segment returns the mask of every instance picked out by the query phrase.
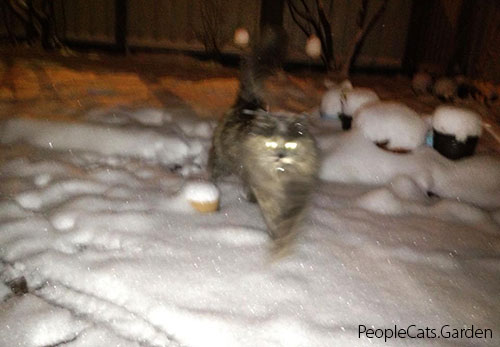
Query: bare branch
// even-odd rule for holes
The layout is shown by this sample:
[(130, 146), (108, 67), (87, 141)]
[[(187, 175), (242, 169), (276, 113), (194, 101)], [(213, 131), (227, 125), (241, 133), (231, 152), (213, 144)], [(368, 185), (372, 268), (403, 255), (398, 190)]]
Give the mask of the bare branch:
[(324, 8), (321, 0), (316, 0), (316, 4), (318, 15), (320, 21), (322, 32), (322, 36), (320, 39), (322, 43), (323, 49), (323, 53), (327, 62), (327, 68), (329, 68), (328, 64), (329, 64), (333, 56), (333, 42), (330, 23), (324, 11)]
[(373, 16), (366, 26), (364, 28), (364, 32), (365, 32), (364, 36), (368, 33), (381, 16), (382, 14), (385, 10), (387, 6), (388, 0), (384, 0), (383, 2), (377, 11)]
[(373, 16), (368, 23), (365, 23), (367, 11), (369, 0), (363, 0), (358, 19), (359, 20), (358, 25), (359, 27), (352, 41), (347, 54), (344, 62), (341, 69), (341, 76), (344, 77), (348, 76), (349, 70), (360, 47), (367, 34), (373, 27), (376, 22), (380, 17), (385, 10), (387, 6), (388, 0), (383, 0), (382, 4)]
[(310, 31), (306, 28), (304, 24), (300, 22), (300, 20), (296, 17), (296, 13), (292, 7), (291, 1), (289, 0), (287, 3), (289, 10), (290, 13), (293, 20), (304, 33), (306, 36), (310, 36)]
[(294, 4), (294, 0), (287, 0), (288, 6), (292, 8), (294, 12), (311, 25), (314, 26), (315, 24), (315, 22), (309, 12), (304, 12), (300, 11), (296, 5)]

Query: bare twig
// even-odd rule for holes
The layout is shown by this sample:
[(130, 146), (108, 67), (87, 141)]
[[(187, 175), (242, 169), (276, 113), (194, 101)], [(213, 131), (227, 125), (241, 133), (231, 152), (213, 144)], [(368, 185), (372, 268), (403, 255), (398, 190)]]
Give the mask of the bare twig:
[(347, 77), (349, 73), (350, 68), (359, 49), (364, 39), (369, 32), (385, 10), (388, 2), (388, 0), (383, 0), (383, 2), (376, 12), (372, 17), (368, 23), (366, 23), (367, 11), (369, 0), (363, 0), (362, 5), (359, 12), (358, 19), (358, 29), (349, 47), (348, 52), (345, 59), (340, 72), (340, 77)]
[(287, 4), (292, 18), (294, 21), (308, 38), (313, 32), (308, 28), (312, 27), (316, 36), (320, 39), (322, 50), (321, 58), (327, 70), (330, 66), (330, 63), (332, 59), (333, 44), (331, 34), (331, 28), (328, 20), (324, 12), (322, 4), (317, 0), (316, 1), (316, 7), (318, 19), (313, 16), (311, 9), (307, 4), (305, 0), (300, 0), (303, 10), (299, 9), (298, 5), (292, 0), (287, 0)]
[[(322, 51), (328, 64), (332, 64), (332, 59), (334, 55), (333, 48), (333, 42), (330, 22), (329, 21), (324, 11), (324, 8), (321, 0), (316, 0), (316, 5), (319, 19), (321, 24), (322, 32), (322, 39), (321, 37), (323, 47)], [(329, 66), (326, 67), (329, 68)]]
[(297, 18), (296, 14), (298, 13), (293, 9), (293, 5), (292, 5), (291, 1), (287, 1), (287, 6), (288, 4), (289, 11), (293, 20), (299, 27), (304, 33), (306, 36), (310, 36), (310, 31), (306, 28), (304, 24), (300, 22), (299, 18)]

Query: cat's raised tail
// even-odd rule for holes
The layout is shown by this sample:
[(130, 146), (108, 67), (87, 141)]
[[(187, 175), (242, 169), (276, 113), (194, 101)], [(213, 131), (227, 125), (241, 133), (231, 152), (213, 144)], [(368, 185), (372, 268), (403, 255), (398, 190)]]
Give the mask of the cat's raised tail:
[(263, 82), (270, 76), (283, 66), (287, 54), (288, 40), (287, 34), (283, 28), (275, 26), (266, 26), (262, 31), (260, 39), (254, 46), (251, 54), (242, 58), (239, 94), (233, 108), (254, 110), (266, 108), (266, 104), (264, 94)]

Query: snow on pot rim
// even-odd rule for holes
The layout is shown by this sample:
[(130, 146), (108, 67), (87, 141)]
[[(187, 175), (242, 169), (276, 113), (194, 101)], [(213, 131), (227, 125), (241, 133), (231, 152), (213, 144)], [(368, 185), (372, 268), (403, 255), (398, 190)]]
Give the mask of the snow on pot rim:
[(204, 202), (208, 202), (217, 201), (219, 198), (219, 191), (216, 186), (211, 183), (207, 182), (190, 182), (184, 187), (183, 191), (184, 195), (187, 199), (191, 201)]
[(191, 206), (197, 211), (203, 213), (207, 213), (214, 212), (218, 209), (219, 203), (219, 198), (220, 194), (218, 188), (211, 183), (207, 182), (190, 182), (184, 187), (183, 192), (184, 197), (188, 200)]
[(354, 115), (356, 111), (365, 105), (372, 102), (380, 101), (380, 98), (374, 90), (367, 88), (355, 88), (353, 89), (344, 91), (344, 97), (343, 101), (342, 108), (343, 113), (350, 116)]
[(467, 137), (479, 137), (482, 133), (482, 122), (479, 114), (471, 110), (455, 106), (447, 105), (444, 105), (437, 107), (433, 114), (432, 127), (438, 132), (449, 135), (454, 135), (457, 141), (463, 142), (467, 141)]
[(428, 127), (427, 123), (419, 116), (417, 112), (400, 102), (388, 101), (378, 101), (366, 105), (358, 110), (354, 116), (354, 127), (359, 128), (365, 137), (376, 143), (384, 143), (384, 147), (389, 150), (403, 150), (410, 151), (420, 146), (424, 143)]

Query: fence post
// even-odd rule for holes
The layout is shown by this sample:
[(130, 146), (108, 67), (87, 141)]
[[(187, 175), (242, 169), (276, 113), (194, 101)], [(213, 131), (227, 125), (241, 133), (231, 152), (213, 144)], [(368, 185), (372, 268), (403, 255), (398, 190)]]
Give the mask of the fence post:
[(117, 49), (122, 53), (126, 54), (128, 52), (127, 37), (127, 4), (128, 0), (115, 0), (115, 41)]
[(262, 28), (267, 25), (274, 26), (283, 26), (283, 20), (284, 0), (261, 0), (260, 26)]

